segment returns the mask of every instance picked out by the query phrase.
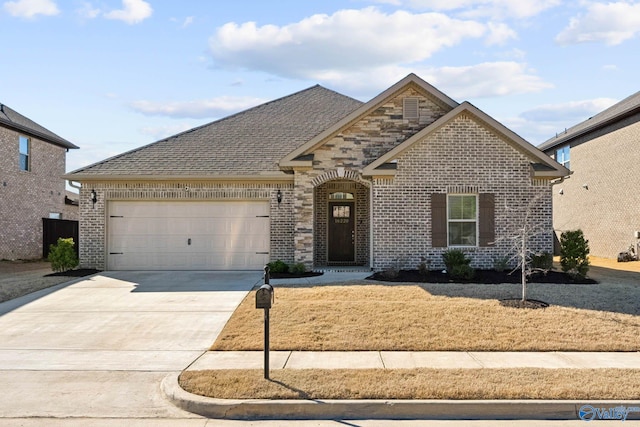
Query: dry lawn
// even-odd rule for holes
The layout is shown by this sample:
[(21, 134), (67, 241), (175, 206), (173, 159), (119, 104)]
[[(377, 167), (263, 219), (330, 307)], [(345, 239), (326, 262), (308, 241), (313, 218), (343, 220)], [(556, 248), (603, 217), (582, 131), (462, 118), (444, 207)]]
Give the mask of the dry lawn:
[(45, 277), (47, 274), (52, 273), (50, 263), (41, 261), (12, 261), (0, 260), (0, 303), (43, 289), (71, 280), (70, 278), (58, 276)]
[[(409, 284), (391, 285), (364, 282), (310, 287), (276, 286), (274, 306), (271, 310), (271, 350), (344, 351), (634, 351), (640, 350), (640, 286), (635, 283), (602, 283), (598, 285), (530, 285), (530, 297), (551, 303), (550, 308), (538, 310), (507, 308), (500, 305), (499, 298), (518, 297), (520, 290), (519, 285), (428, 284), (422, 285)], [(263, 350), (263, 311), (255, 309), (255, 293), (251, 292), (236, 311), (214, 344), (211, 350)]]
[(600, 400), (640, 399), (640, 370), (626, 370), (606, 369), (600, 370), (532, 369), (476, 369), (448, 370), (438, 369), (392, 370), (279, 370), (270, 372), (271, 380), (264, 380), (262, 370), (188, 371), (181, 374), (180, 385), (189, 392), (215, 398), (228, 399), (547, 399)]

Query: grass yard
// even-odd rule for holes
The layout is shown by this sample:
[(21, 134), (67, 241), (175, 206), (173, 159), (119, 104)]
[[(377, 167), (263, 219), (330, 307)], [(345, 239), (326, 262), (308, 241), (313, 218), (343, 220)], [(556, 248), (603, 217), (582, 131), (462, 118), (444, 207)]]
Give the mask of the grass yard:
[(192, 393), (222, 399), (456, 399), (526, 399), (615, 400), (640, 399), (640, 370), (602, 369), (598, 370), (540, 369), (425, 369), (397, 370), (366, 369), (350, 370), (275, 370), (270, 373), (271, 380), (264, 379), (262, 370), (185, 371), (180, 375), (180, 384), (182, 388)]
[[(592, 277), (601, 282), (593, 285), (530, 284), (528, 298), (541, 300), (551, 304), (547, 309), (518, 309), (501, 306), (500, 299), (519, 298), (520, 284), (489, 285), (467, 284), (383, 284), (367, 281), (319, 286), (275, 286), (275, 303), (271, 311), (271, 350), (342, 351), (403, 351), (640, 351), (640, 262), (627, 265), (592, 267)], [(262, 370), (184, 371), (180, 377), (180, 384), (186, 391), (215, 398), (249, 399), (534, 399), (611, 400), (640, 399), (640, 369), (547, 369), (525, 368), (521, 369), (403, 369), (271, 370), (271, 380), (264, 380)], [(251, 292), (244, 300), (213, 345), (212, 350), (262, 350), (263, 311), (255, 309), (255, 293)], [(626, 266), (634, 270), (622, 271)]]
[[(530, 297), (551, 303), (549, 308), (536, 310), (508, 308), (501, 305), (498, 299), (518, 297), (519, 285), (397, 284), (347, 283), (312, 287), (276, 287), (274, 305), (271, 312), (271, 350), (341, 351), (640, 351), (640, 287), (636, 285), (618, 285), (602, 283), (597, 285), (562, 285), (536, 284), (530, 286)], [(210, 350), (263, 350), (263, 311), (255, 309), (255, 293), (251, 292), (236, 311)]]

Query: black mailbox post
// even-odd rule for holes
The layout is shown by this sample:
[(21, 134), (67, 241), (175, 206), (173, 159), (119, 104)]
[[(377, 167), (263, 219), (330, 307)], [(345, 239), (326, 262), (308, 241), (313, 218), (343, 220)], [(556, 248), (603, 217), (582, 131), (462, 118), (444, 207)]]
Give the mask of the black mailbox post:
[(269, 283), (269, 268), (265, 266), (265, 282), (256, 292), (256, 309), (264, 309), (264, 378), (269, 380), (269, 325), (270, 321), (269, 316), (269, 311), (274, 300), (274, 289)]

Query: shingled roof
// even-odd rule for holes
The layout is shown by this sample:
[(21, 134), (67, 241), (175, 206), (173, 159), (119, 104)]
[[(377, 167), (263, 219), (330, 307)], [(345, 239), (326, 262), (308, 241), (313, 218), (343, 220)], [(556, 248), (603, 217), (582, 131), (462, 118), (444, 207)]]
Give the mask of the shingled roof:
[(598, 130), (628, 118), (634, 115), (640, 114), (640, 91), (639, 91), (607, 109), (588, 119), (568, 129), (564, 132), (553, 137), (541, 144), (538, 149), (545, 151), (570, 142), (582, 136)]
[(12, 109), (6, 105), (0, 103), (0, 125), (10, 128), (58, 146), (69, 149), (77, 149), (78, 147), (65, 139), (59, 136)]
[(285, 176), (277, 164), (281, 158), (354, 110), (361, 106), (362, 102), (317, 85), (301, 91), (159, 141), (116, 156), (69, 173), (66, 177), (76, 180), (107, 179), (180, 178), (222, 178), (250, 176), (279, 177)]

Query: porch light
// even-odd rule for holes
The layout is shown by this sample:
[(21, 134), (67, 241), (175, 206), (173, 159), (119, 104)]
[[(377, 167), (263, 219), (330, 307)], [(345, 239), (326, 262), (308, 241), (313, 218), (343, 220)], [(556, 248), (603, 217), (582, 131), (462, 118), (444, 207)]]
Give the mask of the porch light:
[(90, 194), (91, 196), (91, 200), (93, 204), (93, 208), (95, 208), (95, 205), (97, 201), (97, 194), (95, 190), (93, 189), (92, 189)]
[(279, 205), (281, 204), (283, 195), (282, 194), (281, 190), (279, 189), (278, 189), (277, 193), (276, 197), (277, 195), (277, 201)]

